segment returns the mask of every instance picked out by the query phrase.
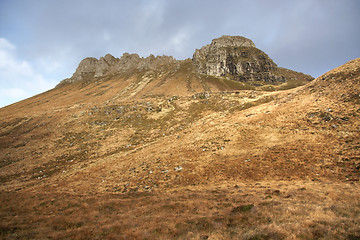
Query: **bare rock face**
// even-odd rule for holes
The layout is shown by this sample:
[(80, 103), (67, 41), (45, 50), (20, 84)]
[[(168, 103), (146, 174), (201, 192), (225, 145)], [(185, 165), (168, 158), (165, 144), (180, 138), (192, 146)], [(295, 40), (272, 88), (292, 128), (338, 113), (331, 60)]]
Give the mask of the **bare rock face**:
[(140, 57), (138, 54), (134, 54), (124, 53), (121, 58), (116, 58), (109, 54), (99, 58), (99, 59), (90, 57), (83, 59), (80, 63), (72, 77), (66, 79), (61, 82), (58, 86), (66, 83), (70, 83), (79, 81), (83, 80), (87, 80), (106, 76), (111, 74), (122, 73), (135, 70), (144, 70), (157, 69), (167, 64), (179, 62), (170, 56), (158, 56), (150, 55), (149, 57), (145, 58)]
[(95, 74), (96, 66), (97, 68), (98, 60), (95, 58), (89, 57), (84, 59), (80, 62), (80, 63), (77, 69), (73, 75), (71, 79), (73, 80), (71, 81), (80, 80)]
[(227, 76), (234, 80), (243, 82), (256, 81), (260, 81), (273, 84), (277, 82), (284, 82), (284, 77), (276, 75), (277, 66), (267, 54), (256, 48), (254, 43), (249, 39), (239, 36), (222, 36), (222, 37), (212, 40), (211, 44), (205, 46), (200, 49), (197, 48), (193, 56), (193, 62), (195, 63), (197, 71), (200, 73), (216, 76)]
[[(252, 85), (257, 86), (261, 86), (265, 84), (277, 84), (291, 79), (296, 80), (300, 79), (312, 80), (312, 76), (306, 76), (290, 70), (279, 68), (277, 66), (268, 55), (256, 48), (255, 44), (251, 40), (241, 36), (222, 36), (222, 37), (212, 40), (211, 44), (205, 46), (200, 49), (197, 49), (193, 55), (193, 63), (191, 71), (195, 69), (198, 73), (211, 75), (219, 77), (223, 76), (235, 81), (248, 82)], [(90, 82), (100, 78), (118, 76), (124, 73), (132, 75), (138, 71), (157, 70), (161, 70), (177, 69), (182, 61), (177, 60), (170, 56), (157, 56), (151, 55), (146, 58), (141, 57), (137, 54), (124, 53), (119, 59), (109, 54), (99, 58), (85, 58), (80, 63), (72, 77), (61, 81), (58, 86), (65, 84), (79, 81)]]
[(98, 60), (96, 65), (94, 77), (98, 77), (103, 76), (108, 72), (111, 67), (116, 65), (119, 61), (120, 60), (116, 58), (109, 54), (108, 54), (103, 57), (102, 57)]

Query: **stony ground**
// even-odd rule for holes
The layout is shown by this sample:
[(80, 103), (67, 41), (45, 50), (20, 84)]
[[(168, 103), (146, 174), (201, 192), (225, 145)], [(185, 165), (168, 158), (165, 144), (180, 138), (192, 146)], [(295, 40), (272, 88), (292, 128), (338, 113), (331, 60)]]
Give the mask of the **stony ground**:
[(7, 239), (19, 238), (128, 239), (360, 239), (360, 204), (359, 200), (360, 156), (360, 118), (360, 67), (359, 60), (355, 60), (322, 76), (305, 86), (288, 90), (269, 92), (251, 90), (219, 91), (181, 95), (162, 95), (140, 98), (130, 93), (134, 90), (141, 92), (143, 81), (125, 91), (117, 91), (126, 83), (119, 81), (105, 81), (88, 85), (56, 89), (0, 110), (0, 124), (1, 237)]

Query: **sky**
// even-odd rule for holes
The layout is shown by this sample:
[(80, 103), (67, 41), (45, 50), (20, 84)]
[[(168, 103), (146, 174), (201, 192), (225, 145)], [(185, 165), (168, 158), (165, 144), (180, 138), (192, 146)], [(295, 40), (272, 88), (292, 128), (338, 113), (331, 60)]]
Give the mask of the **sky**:
[(100, 57), (109, 53), (116, 57), (121, 57), (124, 52), (137, 53), (144, 58), (150, 55), (170, 55), (178, 59), (192, 58), (194, 50), (210, 43), (212, 39), (225, 35), (243, 36), (252, 40), (257, 47), (269, 55), (278, 66), (306, 73), (316, 77), (332, 69), (360, 56), (360, 0), (354, 0), (197, 0), (51, 0), (0, 0), (0, 107), (2, 107), (51, 89), (62, 80), (71, 76), (82, 59), (86, 57)]

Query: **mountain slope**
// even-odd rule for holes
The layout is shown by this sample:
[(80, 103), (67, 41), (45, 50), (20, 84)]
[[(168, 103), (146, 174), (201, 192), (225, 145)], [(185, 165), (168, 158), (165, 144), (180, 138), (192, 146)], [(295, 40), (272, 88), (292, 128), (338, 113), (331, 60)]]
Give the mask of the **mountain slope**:
[[(359, 237), (359, 175), (360, 163), (359, 152), (360, 140), (359, 101), (360, 59), (356, 59), (321, 76), (305, 86), (289, 90), (269, 92), (250, 90), (234, 90), (231, 80), (196, 74), (190, 60), (181, 62), (176, 72), (150, 70), (126, 72), (107, 79), (103, 76), (90, 81), (83, 79), (65, 84), (45, 93), (7, 107), (0, 109), (1, 198), (2, 202), (0, 228), (2, 237), (59, 238), (136, 238), (140, 239), (169, 238), (234, 238), (252, 239), (327, 238), (346, 239)], [(191, 90), (183, 83), (189, 78)]]

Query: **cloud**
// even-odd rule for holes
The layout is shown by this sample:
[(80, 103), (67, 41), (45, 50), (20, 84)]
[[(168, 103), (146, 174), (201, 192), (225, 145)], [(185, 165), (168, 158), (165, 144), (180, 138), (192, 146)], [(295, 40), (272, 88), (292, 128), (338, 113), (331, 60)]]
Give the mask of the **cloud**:
[(23, 99), (27, 97), (29, 97), (29, 95), (24, 89), (18, 88), (9, 88), (5, 89), (0, 89), (0, 93), (2, 97), (7, 98), (14, 99)]
[(11, 103), (18, 101), (42, 92), (47, 90), (53, 87), (56, 83), (55, 81), (47, 80), (39, 73), (35, 71), (31, 64), (27, 61), (21, 60), (16, 57), (16, 47), (10, 42), (6, 39), (0, 37), (0, 92), (1, 96), (0, 107), (2, 107)]

